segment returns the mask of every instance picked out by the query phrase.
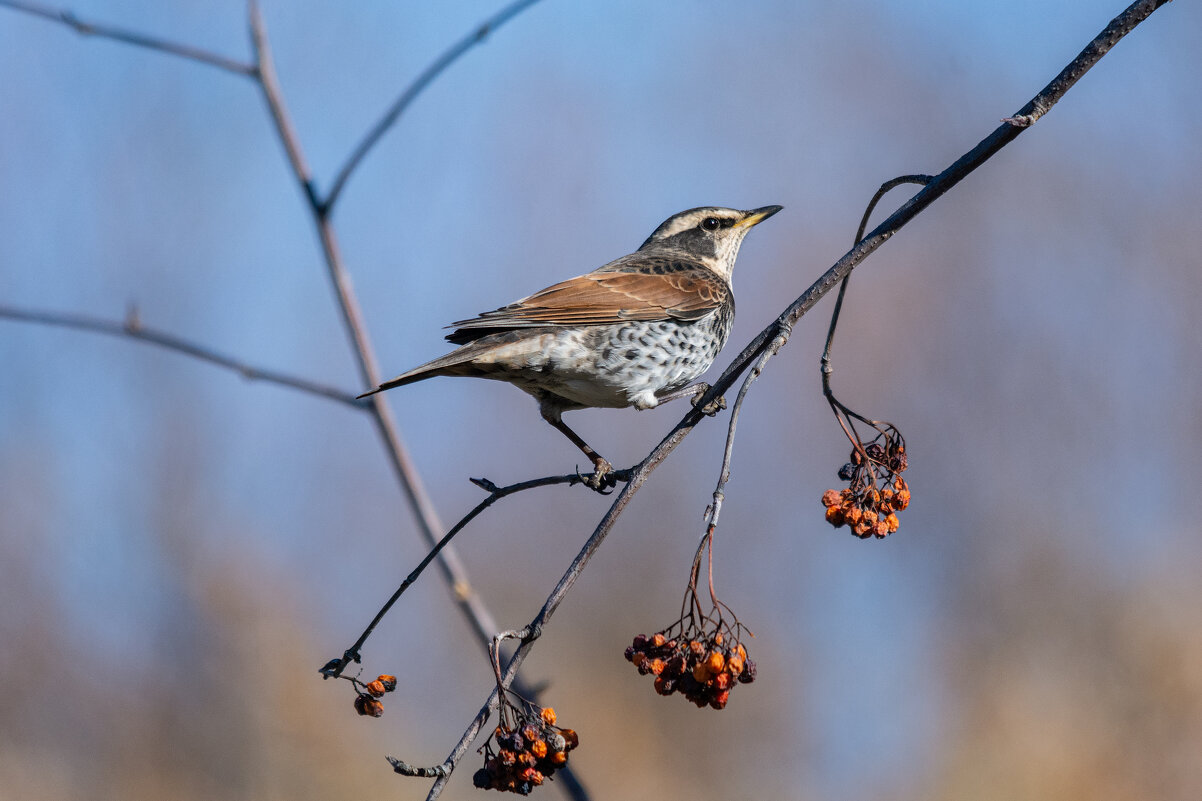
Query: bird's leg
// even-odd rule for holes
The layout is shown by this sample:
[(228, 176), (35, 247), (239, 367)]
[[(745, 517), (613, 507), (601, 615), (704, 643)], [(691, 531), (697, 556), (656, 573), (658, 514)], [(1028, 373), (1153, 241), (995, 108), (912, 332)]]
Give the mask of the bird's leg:
[(556, 406), (540, 401), (540, 413), (546, 421), (561, 432), (587, 456), (594, 465), (594, 473), (583, 482), (591, 488), (599, 491), (616, 485), (612, 465), (589, 446), (585, 441), (563, 422), (560, 409)]
[[(707, 382), (699, 382), (657, 397), (660, 403), (675, 400), (686, 397), (690, 398), (692, 404), (696, 407), (712, 387)], [(718, 412), (728, 408), (724, 397), (720, 396), (701, 408), (702, 412), (708, 416), (715, 416)]]

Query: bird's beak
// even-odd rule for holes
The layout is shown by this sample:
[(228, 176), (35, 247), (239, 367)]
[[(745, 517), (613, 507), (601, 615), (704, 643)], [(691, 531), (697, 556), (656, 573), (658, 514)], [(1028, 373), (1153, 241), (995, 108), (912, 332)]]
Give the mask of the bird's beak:
[(778, 212), (784, 207), (778, 205), (770, 205), (746, 212), (747, 216), (736, 224), (736, 227), (744, 227), (749, 228), (754, 226)]

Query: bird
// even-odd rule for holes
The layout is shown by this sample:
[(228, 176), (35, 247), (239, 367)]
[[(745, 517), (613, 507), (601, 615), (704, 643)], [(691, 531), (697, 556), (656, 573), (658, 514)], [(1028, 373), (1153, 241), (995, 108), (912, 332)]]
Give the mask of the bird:
[(463, 376), (505, 381), (534, 396), (543, 419), (564, 434), (593, 463), (594, 472), (584, 482), (599, 491), (615, 483), (612, 465), (562, 421), (562, 412), (585, 408), (653, 408), (667, 401), (690, 396), (696, 404), (710, 386), (691, 383), (710, 367), (730, 334), (735, 311), (731, 280), (733, 268), (743, 239), (751, 228), (783, 209), (777, 204), (749, 210), (702, 206), (675, 214), (659, 225), (637, 250), (590, 272), (553, 285), (504, 306), (451, 324), (446, 340), (460, 347), (448, 354), (411, 369), (365, 393), (360, 398), (438, 376)]

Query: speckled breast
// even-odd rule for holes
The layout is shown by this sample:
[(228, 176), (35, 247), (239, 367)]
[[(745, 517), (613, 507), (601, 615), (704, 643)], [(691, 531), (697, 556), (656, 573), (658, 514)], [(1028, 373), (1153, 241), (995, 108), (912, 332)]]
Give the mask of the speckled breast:
[(637, 321), (620, 325), (593, 326), (563, 331), (546, 352), (548, 359), (540, 388), (579, 406), (651, 408), (657, 404), (657, 396), (686, 386), (709, 368), (728, 338), (734, 315), (733, 304), (724, 304), (709, 315), (696, 321)]

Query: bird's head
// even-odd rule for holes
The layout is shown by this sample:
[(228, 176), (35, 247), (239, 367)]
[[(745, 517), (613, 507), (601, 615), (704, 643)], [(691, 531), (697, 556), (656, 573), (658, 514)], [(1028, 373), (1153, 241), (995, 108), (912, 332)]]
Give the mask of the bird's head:
[(718, 207), (699, 207), (675, 214), (660, 225), (638, 250), (672, 250), (681, 251), (705, 264), (729, 282), (741, 242), (751, 228), (781, 210), (780, 205), (771, 205), (747, 211)]

